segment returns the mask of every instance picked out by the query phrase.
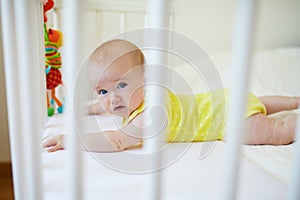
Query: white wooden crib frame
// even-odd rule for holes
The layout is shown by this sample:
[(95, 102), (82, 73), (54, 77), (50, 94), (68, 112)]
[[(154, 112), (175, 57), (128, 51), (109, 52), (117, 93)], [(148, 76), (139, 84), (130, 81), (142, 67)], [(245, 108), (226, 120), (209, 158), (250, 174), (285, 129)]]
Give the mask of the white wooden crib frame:
[[(15, 199), (43, 199), (40, 147), (41, 136), (45, 115), (45, 100), (44, 95), (39, 95), (45, 93), (45, 78), (43, 66), (44, 62), (42, 3), (37, 0), (26, 1), (22, 0), (1, 0), (1, 9), (5, 68), (6, 89), (8, 106), (11, 154), (14, 184), (14, 193)], [(252, 47), (254, 21), (256, 6), (255, 0), (239, 0), (238, 7), (236, 30), (234, 40), (233, 72), (240, 74), (235, 77), (238, 84), (234, 84), (233, 90), (232, 109), (229, 115), (228, 127), (230, 134), (228, 149), (228, 158), (225, 170), (223, 198), (228, 200), (235, 199), (236, 195), (237, 175), (239, 168), (241, 139), (242, 126), (246, 97), (248, 73)], [(77, 38), (83, 37), (82, 22), (80, 15), (83, 1), (77, 0), (64, 0), (61, 6), (65, 8), (64, 22), (65, 54), (64, 60), (66, 73), (64, 73), (65, 84), (68, 89), (74, 87), (76, 72), (71, 66), (78, 66), (82, 41)], [(68, 192), (70, 200), (82, 199), (82, 176), (81, 151), (76, 137), (70, 137), (69, 162), (70, 169), (69, 180), (71, 184)], [(148, 0), (146, 8), (147, 17), (146, 26), (153, 28), (166, 28), (169, 20), (169, 28), (172, 28), (173, 14), (166, 16), (168, 4), (165, 0)], [(300, 200), (300, 173), (299, 169), (300, 163), (300, 144), (298, 143), (293, 173), (293, 178), (289, 187), (288, 200)], [(145, 199), (160, 199), (161, 177), (160, 172), (149, 174), (145, 184), (148, 188), (144, 195)], [(154, 87), (149, 91), (150, 95), (146, 96), (148, 103), (162, 103), (162, 98), (155, 98), (160, 91)], [(75, 108), (79, 108), (85, 99), (76, 96), (80, 101), (72, 102), (73, 90), (69, 89), (67, 95), (69, 105), (76, 104)], [(75, 133), (73, 115), (69, 114), (66, 119), (67, 130), (71, 133)], [(125, 15), (121, 13), (120, 31), (126, 31), (124, 24)], [(161, 141), (157, 139), (150, 142), (148, 146), (155, 149)], [(127, 9), (137, 9), (137, 11), (144, 9), (142, 4), (133, 7), (127, 3)], [(158, 52), (153, 52), (152, 59), (159, 63), (161, 58)], [(77, 117), (82, 118), (83, 112), (76, 109)], [(300, 128), (297, 128), (297, 141), (300, 141)], [(161, 157), (153, 161), (159, 167)], [(116, 9), (107, 4), (105, 9)], [(79, 87), (79, 93), (83, 94), (84, 89)], [(149, 76), (156, 76), (151, 72)], [(116, 12), (124, 12), (117, 9)], [(299, 118), (298, 127), (300, 123)]]

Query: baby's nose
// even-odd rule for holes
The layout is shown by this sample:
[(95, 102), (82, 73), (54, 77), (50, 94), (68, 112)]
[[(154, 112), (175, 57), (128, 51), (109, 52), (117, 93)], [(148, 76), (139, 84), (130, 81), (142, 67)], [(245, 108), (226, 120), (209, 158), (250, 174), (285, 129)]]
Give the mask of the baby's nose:
[(111, 103), (113, 104), (117, 104), (121, 101), (121, 97), (119, 95), (115, 94), (111, 96)]

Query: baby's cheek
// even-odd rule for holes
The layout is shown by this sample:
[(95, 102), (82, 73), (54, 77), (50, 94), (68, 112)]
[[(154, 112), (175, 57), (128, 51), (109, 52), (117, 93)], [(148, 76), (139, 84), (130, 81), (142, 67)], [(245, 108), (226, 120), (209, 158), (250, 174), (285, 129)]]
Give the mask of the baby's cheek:
[(143, 93), (139, 90), (135, 91), (130, 97), (129, 100), (130, 102), (129, 101), (130, 105), (132, 105), (138, 106), (142, 103), (143, 99)]
[(100, 105), (102, 109), (106, 111), (104, 112), (110, 112), (110, 108), (111, 106), (109, 102), (110, 101), (106, 101), (99, 99), (99, 105), (100, 103), (99, 107)]

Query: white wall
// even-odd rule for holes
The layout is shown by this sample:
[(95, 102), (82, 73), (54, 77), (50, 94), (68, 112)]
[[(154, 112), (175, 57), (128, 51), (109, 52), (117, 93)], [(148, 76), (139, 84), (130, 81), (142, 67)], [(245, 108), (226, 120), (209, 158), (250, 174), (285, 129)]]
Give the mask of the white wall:
[[(237, 0), (184, 0), (171, 0), (175, 7), (176, 11), (175, 26), (175, 30), (183, 33), (189, 36), (197, 42), (202, 45), (210, 51), (230, 50), (233, 36), (234, 27), (237, 4)], [(256, 49), (267, 49), (285, 46), (297, 45), (300, 46), (300, 23), (296, 23), (300, 18), (300, 0), (257, 0), (258, 10), (257, 8), (256, 31)]]
[(260, 2), (258, 11), (257, 36), (257, 46), (260, 48), (270, 48), (286, 46), (300, 46), (300, 22), (299, 24), (300, 16), (300, 0), (264, 0)]

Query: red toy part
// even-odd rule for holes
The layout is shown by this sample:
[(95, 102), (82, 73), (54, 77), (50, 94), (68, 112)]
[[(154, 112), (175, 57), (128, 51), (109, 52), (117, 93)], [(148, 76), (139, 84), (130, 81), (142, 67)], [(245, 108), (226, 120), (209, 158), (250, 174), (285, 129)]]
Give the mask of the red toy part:
[(62, 77), (61, 73), (59, 69), (51, 68), (49, 72), (46, 76), (46, 79), (47, 89), (55, 89), (58, 85), (62, 83)]
[(48, 21), (47, 20), (46, 12), (54, 7), (54, 1), (52, 0), (47, 0), (47, 2), (43, 5), (44, 13), (44, 23)]

